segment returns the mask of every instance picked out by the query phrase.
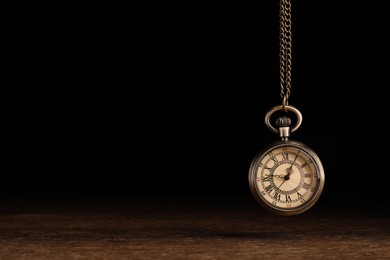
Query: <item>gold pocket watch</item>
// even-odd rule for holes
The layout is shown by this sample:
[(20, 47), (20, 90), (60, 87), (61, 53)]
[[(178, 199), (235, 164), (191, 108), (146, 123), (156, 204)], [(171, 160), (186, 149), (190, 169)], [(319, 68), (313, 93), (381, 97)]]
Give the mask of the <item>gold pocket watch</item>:
[[(251, 191), (256, 200), (267, 210), (273, 213), (286, 216), (299, 214), (307, 210), (313, 206), (319, 198), (323, 190), (325, 178), (323, 165), (315, 152), (305, 144), (295, 141), (289, 139), (290, 133), (298, 129), (302, 121), (302, 115), (294, 106), (276, 106), (268, 112), (265, 119), (266, 126), (273, 132), (279, 133), (281, 140), (272, 143), (265, 147), (261, 152), (256, 155), (251, 164), (249, 174), (249, 182)], [(285, 116), (281, 117), (276, 120), (277, 129), (270, 124), (270, 118), (273, 113), (281, 109), (294, 112), (297, 117), (297, 123), (291, 128), (291, 119)]]

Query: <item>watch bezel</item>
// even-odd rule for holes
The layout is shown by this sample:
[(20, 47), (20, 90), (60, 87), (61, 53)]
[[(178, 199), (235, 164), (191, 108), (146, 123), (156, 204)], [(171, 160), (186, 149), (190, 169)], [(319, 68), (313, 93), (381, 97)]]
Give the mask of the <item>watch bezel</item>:
[[(249, 172), (249, 181), (250, 189), (257, 202), (261, 205), (267, 210), (272, 213), (284, 216), (288, 216), (300, 214), (306, 211), (312, 207), (318, 200), (323, 191), (325, 179), (325, 175), (324, 168), (320, 159), (318, 155), (308, 146), (300, 142), (294, 140), (282, 141), (279, 140), (268, 145), (257, 154), (252, 161)], [(313, 196), (307, 201), (299, 207), (285, 209), (271, 205), (264, 199), (257, 187), (257, 175), (258, 163), (272, 150), (281, 148), (284, 147), (294, 147), (304, 151), (312, 160), (313, 164), (316, 169), (318, 173), (318, 187)]]

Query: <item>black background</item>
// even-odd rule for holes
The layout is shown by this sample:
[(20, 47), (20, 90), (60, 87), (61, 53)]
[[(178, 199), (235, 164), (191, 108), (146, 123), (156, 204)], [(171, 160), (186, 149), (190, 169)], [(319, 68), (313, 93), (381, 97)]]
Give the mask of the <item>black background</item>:
[[(263, 122), (267, 110), (281, 103), (279, 84), (278, 1), (263, 1), (252, 6), (238, 3), (217, 5), (205, 4), (183, 5), (151, 4), (143, 6), (83, 6), (54, 8), (12, 25), (8, 53), (11, 57), (7, 70), (11, 78), (6, 84), (10, 93), (5, 96), (7, 104), (3, 110), (3, 126), (5, 142), (3, 149), (2, 192), (8, 196), (30, 197), (34, 195), (75, 197), (140, 197), (185, 196), (200, 197), (215, 196), (239, 198), (253, 202), (247, 181), (250, 162), (258, 151), (278, 137), (267, 129)], [(292, 2), (293, 54), (291, 104), (303, 113), (303, 125), (291, 138), (309, 145), (319, 155), (324, 165), (326, 177), (325, 189), (319, 203), (347, 205), (386, 202), (386, 185), (373, 168), (383, 171), (378, 165), (375, 144), (383, 141), (381, 125), (377, 126), (379, 131), (372, 134), (374, 125), (370, 118), (384, 106), (382, 90), (385, 67), (378, 65), (385, 55), (380, 49), (387, 44), (374, 32), (381, 24), (368, 9), (364, 15), (349, 16), (354, 12), (332, 2), (300, 0)], [(378, 26), (365, 27), (367, 20)]]

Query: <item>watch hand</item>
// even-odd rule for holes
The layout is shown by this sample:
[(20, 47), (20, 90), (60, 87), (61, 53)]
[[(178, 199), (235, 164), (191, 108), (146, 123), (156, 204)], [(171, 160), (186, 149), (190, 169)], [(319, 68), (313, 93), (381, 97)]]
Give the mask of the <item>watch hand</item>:
[(297, 159), (298, 156), (300, 152), (299, 150), (298, 153), (297, 153), (295, 158), (293, 162), (292, 162), (290, 167), (286, 169), (287, 174), (283, 177), (285, 178), (283, 179), (288, 180), (290, 179), (290, 175), (291, 175), (293, 171), (292, 172), (292, 168)]
[(271, 174), (268, 176), (273, 177), (284, 178), (284, 175), (279, 174), (277, 175)]
[(295, 158), (293, 162), (292, 164), (291, 162), (291, 166), (288, 168), (291, 169), (294, 163), (295, 163), (300, 152), (299, 150), (298, 153), (297, 153)]
[(279, 188), (278, 186), (276, 192), (280, 190), (280, 187), (284, 184), (287, 179), (282, 180), (284, 181), (279, 185)]

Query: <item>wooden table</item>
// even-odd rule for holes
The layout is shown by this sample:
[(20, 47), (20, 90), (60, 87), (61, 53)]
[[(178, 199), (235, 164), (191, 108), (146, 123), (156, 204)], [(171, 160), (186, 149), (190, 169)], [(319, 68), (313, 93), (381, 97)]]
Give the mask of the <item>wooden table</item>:
[(291, 217), (279, 217), (266, 212), (252, 200), (224, 199), (214, 198), (210, 199), (193, 197), (179, 199), (163, 198), (99, 199), (1, 200), (0, 221), (0, 259), (163, 259), (390, 259), (390, 215), (380, 210), (361, 210), (353, 206), (340, 208), (329, 205), (317, 205), (304, 214)]

